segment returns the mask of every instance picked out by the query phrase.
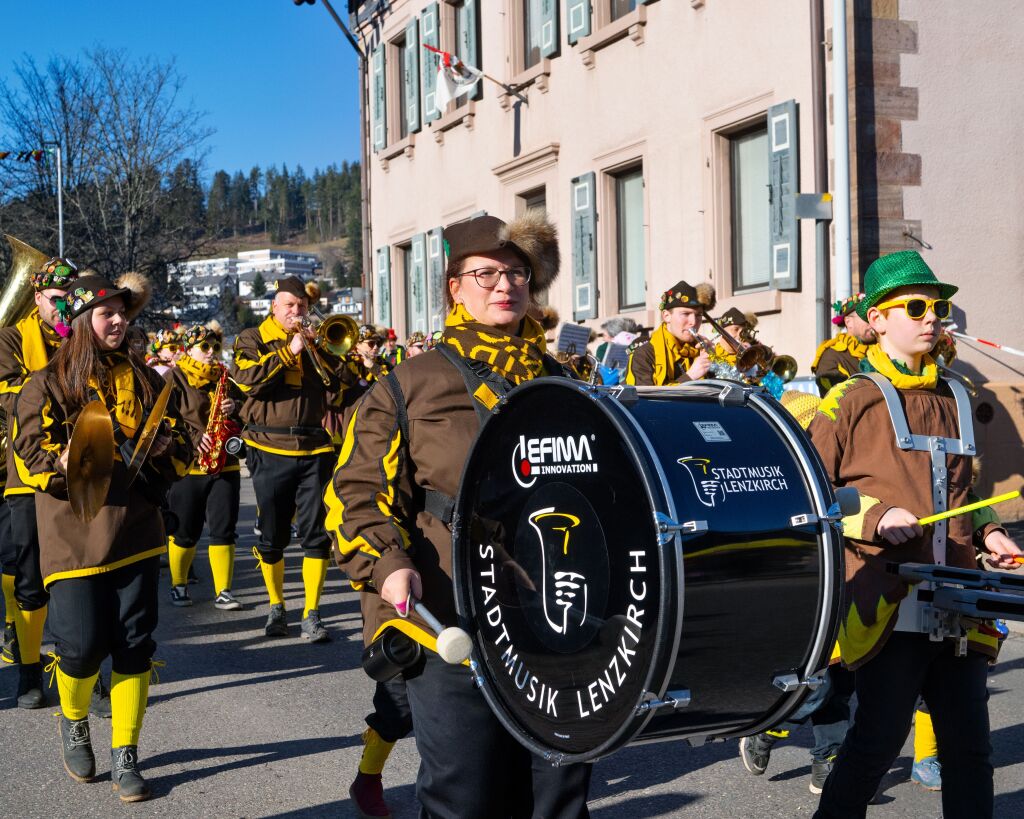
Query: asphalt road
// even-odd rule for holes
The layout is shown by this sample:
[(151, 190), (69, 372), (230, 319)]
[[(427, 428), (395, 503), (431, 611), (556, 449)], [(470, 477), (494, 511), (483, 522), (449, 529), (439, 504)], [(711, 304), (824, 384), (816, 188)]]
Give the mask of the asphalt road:
[[(158, 658), (167, 662), (154, 686), (139, 749), (142, 765), (156, 796), (149, 802), (123, 807), (111, 793), (109, 778), (109, 720), (91, 719), (101, 778), (86, 786), (71, 781), (61, 766), (54, 707), (24, 712), (15, 707), (16, 670), (0, 669), (0, 804), (5, 817), (108, 817), (113, 815), (195, 817), (346, 817), (355, 815), (346, 793), (359, 759), (364, 716), (369, 708), (373, 685), (359, 668), (360, 628), (357, 600), (336, 570), (329, 575), (321, 612), (335, 639), (327, 645), (308, 645), (298, 638), (301, 597), (300, 553), (296, 546), (287, 554), (286, 586), (293, 632), (288, 639), (268, 641), (261, 633), (267, 611), (261, 579), (251, 552), (253, 508), (248, 490), (243, 496), (235, 590), (248, 607), (240, 613), (214, 610), (205, 550), (201, 547), (196, 563), (202, 582), (191, 588), (196, 606), (177, 610), (162, 598)], [(690, 748), (681, 741), (630, 747), (596, 764), (589, 803), (594, 817), (784, 817), (812, 815), (817, 799), (808, 792), (810, 731), (804, 728), (788, 745), (776, 746), (767, 775), (753, 778), (740, 765), (737, 740)], [(1024, 633), (1012, 633), (990, 678), (993, 760), (996, 767), (997, 817), (1024, 816), (1024, 732), (1014, 696), (1024, 689)], [(880, 803), (869, 811), (870, 817), (929, 817), (941, 815), (940, 798), (907, 781), (913, 753), (909, 742), (884, 782)], [(418, 759), (412, 738), (399, 742), (384, 773), (395, 819), (417, 816), (414, 783)]]

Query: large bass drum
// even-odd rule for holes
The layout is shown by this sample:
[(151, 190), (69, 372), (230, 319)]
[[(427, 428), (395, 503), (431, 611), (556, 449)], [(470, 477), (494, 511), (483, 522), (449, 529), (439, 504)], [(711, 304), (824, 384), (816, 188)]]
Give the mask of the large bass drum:
[(705, 739), (749, 735), (778, 724), (799, 707), (829, 661), (837, 630), (842, 564), (842, 538), (830, 521), (838, 517), (838, 505), (818, 457), (804, 432), (779, 404), (761, 391), (723, 382), (700, 382), (675, 388), (603, 388), (547, 377), (516, 388), (503, 408), (485, 424), (466, 464), (453, 522), (453, 563), (458, 611), (474, 640), (472, 667), (486, 700), (502, 723), (522, 744), (556, 764), (593, 760), (632, 742), (670, 738)]

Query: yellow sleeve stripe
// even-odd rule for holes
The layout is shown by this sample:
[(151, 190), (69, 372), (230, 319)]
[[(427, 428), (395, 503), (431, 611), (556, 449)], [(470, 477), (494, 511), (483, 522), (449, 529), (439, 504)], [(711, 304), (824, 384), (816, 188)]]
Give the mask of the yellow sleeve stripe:
[(843, 532), (845, 537), (858, 540), (867, 541), (874, 541), (874, 532), (864, 533), (865, 517), (869, 510), (881, 503), (879, 499), (860, 493), (861, 506), (858, 514), (843, 517)]

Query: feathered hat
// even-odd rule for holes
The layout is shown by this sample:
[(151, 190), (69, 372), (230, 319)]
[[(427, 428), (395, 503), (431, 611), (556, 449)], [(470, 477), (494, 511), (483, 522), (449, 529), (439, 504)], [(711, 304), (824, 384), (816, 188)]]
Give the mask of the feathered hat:
[(716, 294), (715, 289), (711, 284), (702, 282), (695, 287), (683, 280), (681, 280), (662, 294), (659, 304), (659, 310), (665, 310), (680, 307), (685, 307), (700, 310), (707, 312), (713, 309), (716, 303)]
[(133, 320), (139, 315), (149, 302), (152, 296), (152, 281), (142, 273), (130, 271), (123, 274), (114, 281), (117, 287), (130, 291), (131, 297), (126, 306), (126, 317), (129, 322)]

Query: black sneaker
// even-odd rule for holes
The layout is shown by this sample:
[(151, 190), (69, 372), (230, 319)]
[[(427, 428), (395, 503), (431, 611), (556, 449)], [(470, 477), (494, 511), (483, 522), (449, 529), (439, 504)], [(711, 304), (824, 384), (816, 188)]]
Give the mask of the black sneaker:
[(270, 611), (265, 628), (265, 635), (269, 637), (286, 637), (288, 633), (288, 626), (284, 603), (280, 604), (274, 604), (270, 606)]
[(0, 658), (4, 663), (13, 664), (20, 664), (20, 651), (18, 645), (16, 628), (13, 622), (5, 622), (4, 628), (2, 654), (0, 654)]
[(225, 589), (218, 594), (214, 602), (215, 607), (220, 610), (242, 610), (243, 604), (233, 595), (229, 589)]
[(318, 610), (310, 610), (307, 617), (302, 620), (301, 627), (301, 635), (303, 639), (308, 640), (313, 643), (326, 642), (331, 640), (330, 634), (322, 623)]
[(40, 662), (30, 664), (20, 664), (19, 669), (19, 680), (17, 692), (17, 704), (19, 708), (28, 709), (36, 709), (45, 706), (45, 699), (42, 676), (42, 666)]
[(812, 760), (812, 767), (811, 778), (809, 782), (809, 789), (812, 794), (821, 794), (826, 781), (833, 767), (835, 756), (833, 756), (824, 761)]
[(187, 585), (171, 586), (170, 599), (173, 606), (180, 607), (188, 607), (193, 605)]
[(742, 738), (740, 742), (740, 755), (745, 768), (753, 775), (759, 776), (764, 774), (768, 766), (770, 759), (771, 750), (776, 740), (765, 732), (753, 736)]
[(90, 702), (89, 713), (105, 719), (111, 718), (112, 710), (109, 690), (104, 682), (102, 673), (100, 673), (94, 686)]
[(137, 746), (131, 745), (112, 749), (112, 768), (111, 772), (112, 788), (123, 802), (136, 802), (148, 799), (151, 794), (149, 787), (139, 771), (138, 766)]
[(70, 720), (62, 714), (58, 714), (58, 728), (62, 743), (63, 764), (69, 775), (75, 780), (83, 783), (91, 781), (95, 776), (95, 756), (92, 748), (88, 718), (77, 720)]

